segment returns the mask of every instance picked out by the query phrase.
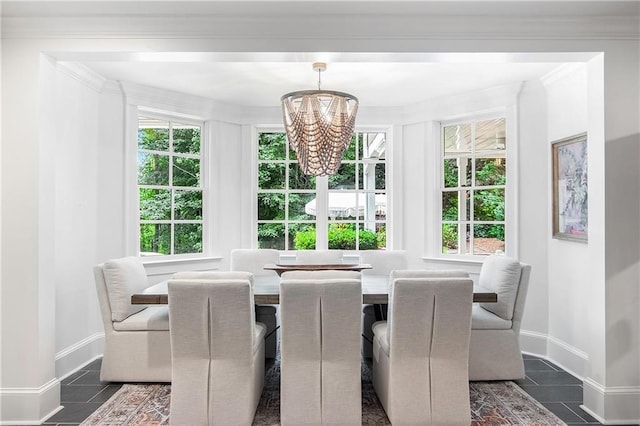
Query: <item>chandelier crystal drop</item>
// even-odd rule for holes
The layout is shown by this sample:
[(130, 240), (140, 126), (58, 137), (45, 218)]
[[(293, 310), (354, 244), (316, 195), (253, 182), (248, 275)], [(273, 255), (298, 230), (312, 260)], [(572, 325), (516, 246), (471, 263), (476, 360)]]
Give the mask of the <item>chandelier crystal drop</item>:
[(349, 145), (355, 126), (355, 122), (358, 106), (358, 99), (350, 94), (334, 91), (320, 90), (320, 73), (326, 69), (326, 63), (313, 63), (313, 69), (319, 72), (318, 90), (297, 91), (286, 94), (281, 98), (283, 112), (284, 124), (291, 149), (296, 153), (298, 163), (304, 174), (316, 176), (324, 176), (336, 174), (340, 166), (343, 153)]

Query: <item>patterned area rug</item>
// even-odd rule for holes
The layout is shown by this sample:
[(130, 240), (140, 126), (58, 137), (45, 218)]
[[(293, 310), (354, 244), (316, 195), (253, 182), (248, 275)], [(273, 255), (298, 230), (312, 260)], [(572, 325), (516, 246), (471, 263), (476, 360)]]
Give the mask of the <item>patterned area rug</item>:
[[(565, 424), (510, 380), (500, 382), (470, 382), (470, 390), (472, 426), (485, 425), (524, 425), (528, 426), (561, 425)], [(168, 425), (170, 410), (170, 385), (162, 384), (140, 385), (126, 384), (95, 412), (83, 422), (81, 426), (98, 425)], [(278, 361), (267, 360), (265, 387), (257, 409), (253, 424), (261, 426), (279, 425), (279, 409), (280, 366)], [(362, 362), (362, 425), (391, 425), (375, 393), (371, 380), (371, 362)]]

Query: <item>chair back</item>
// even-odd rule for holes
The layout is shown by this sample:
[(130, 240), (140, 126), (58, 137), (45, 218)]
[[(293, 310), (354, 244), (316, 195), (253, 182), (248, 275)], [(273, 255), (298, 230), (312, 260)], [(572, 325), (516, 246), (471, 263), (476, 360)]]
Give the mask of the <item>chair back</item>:
[(360, 252), (360, 262), (364, 264), (368, 264), (373, 267), (370, 269), (366, 269), (362, 271), (362, 275), (384, 275), (388, 276), (393, 270), (403, 270), (408, 268), (408, 262), (406, 252), (402, 250), (385, 251), (381, 250), (366, 250)]
[[(209, 424), (242, 423), (238, 419), (252, 418), (255, 411), (247, 413), (247, 405), (238, 402), (245, 398), (249, 372), (255, 361), (255, 353), (263, 347), (264, 325), (256, 326), (251, 276), (248, 272), (206, 272), (207, 279), (188, 278), (172, 279), (168, 283), (170, 328), (172, 359), (172, 381), (171, 422), (175, 424)], [(264, 368), (264, 356), (261, 352), (262, 363)]]
[(233, 249), (230, 254), (230, 271), (244, 271), (252, 273), (255, 276), (268, 276), (277, 275), (275, 271), (271, 270), (265, 270), (264, 267), (267, 264), (275, 264), (279, 263), (280, 255), (278, 250), (272, 249)]
[[(393, 401), (403, 401), (413, 407), (404, 414), (404, 421), (409, 423), (423, 419), (431, 419), (431, 424), (470, 424), (470, 414), (468, 376), (468, 364), (473, 294), (473, 281), (468, 278), (397, 278), (392, 281), (393, 294), (389, 308), (387, 333), (391, 380), (388, 393), (393, 395)], [(394, 404), (393, 415), (398, 415), (398, 405)], [(426, 381), (412, 380), (412, 377), (421, 377)]]
[(338, 264), (342, 263), (343, 257), (343, 250), (296, 250), (296, 263), (301, 264)]
[(359, 273), (347, 271), (296, 271), (283, 273), (280, 287), (281, 331), (281, 424), (286, 425), (319, 424), (361, 425), (361, 413), (360, 344), (362, 290)]

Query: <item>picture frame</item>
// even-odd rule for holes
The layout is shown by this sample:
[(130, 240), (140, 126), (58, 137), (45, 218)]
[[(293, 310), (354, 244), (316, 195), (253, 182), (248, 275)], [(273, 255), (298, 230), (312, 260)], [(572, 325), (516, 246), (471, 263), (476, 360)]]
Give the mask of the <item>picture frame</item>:
[(553, 238), (583, 242), (588, 242), (588, 157), (587, 132), (552, 142), (553, 219)]

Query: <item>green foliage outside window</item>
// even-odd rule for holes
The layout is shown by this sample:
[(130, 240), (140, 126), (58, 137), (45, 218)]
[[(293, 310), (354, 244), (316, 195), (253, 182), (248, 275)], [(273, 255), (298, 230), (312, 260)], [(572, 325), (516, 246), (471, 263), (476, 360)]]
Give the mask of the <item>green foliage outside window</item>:
[(140, 242), (140, 251), (143, 255), (201, 253), (203, 236), (202, 191), (200, 181), (201, 172), (200, 167), (201, 129), (197, 126), (186, 126), (159, 119), (141, 117), (138, 132), (138, 158), (139, 216), (141, 222), (139, 234)]
[[(356, 250), (356, 229), (354, 224), (337, 223), (329, 225), (328, 232), (328, 249), (352, 250)], [(311, 249), (315, 249), (316, 241), (316, 232), (315, 228), (310, 228), (306, 230), (295, 233), (295, 250)], [(359, 250), (369, 250), (378, 249), (378, 236), (375, 232), (361, 228), (358, 232), (359, 246)]]

